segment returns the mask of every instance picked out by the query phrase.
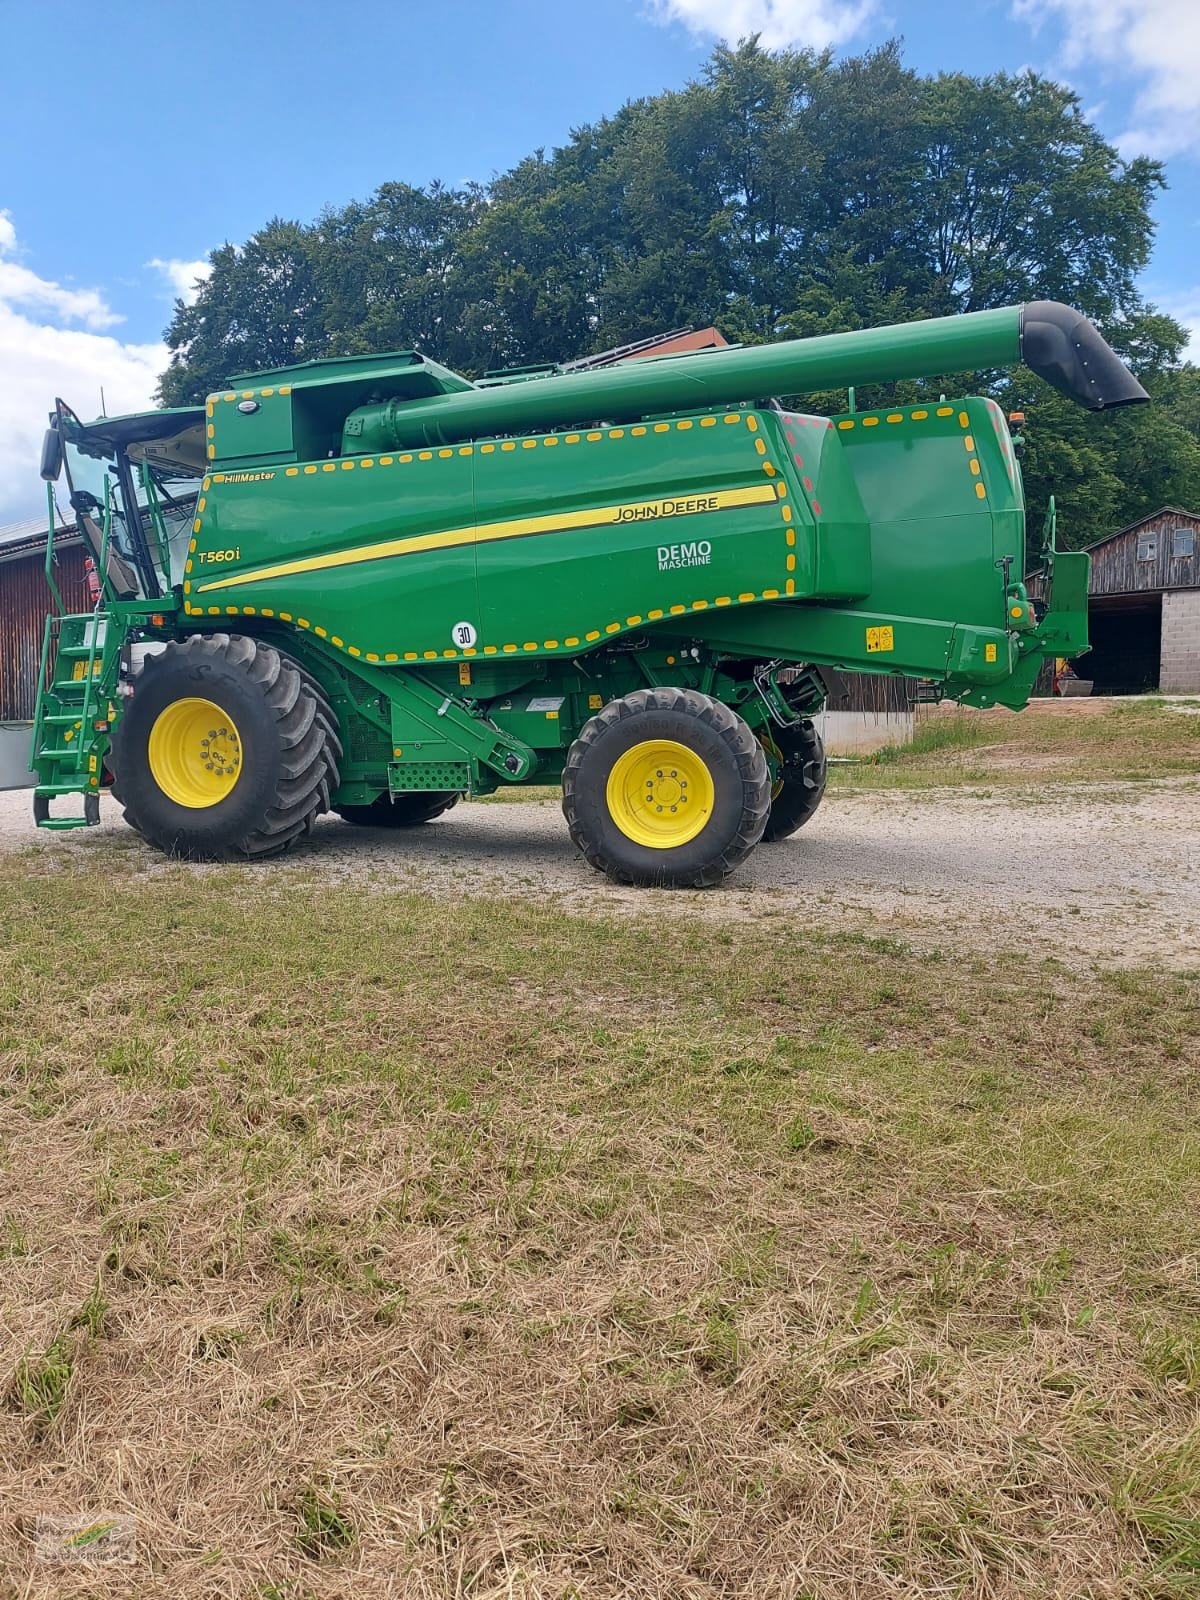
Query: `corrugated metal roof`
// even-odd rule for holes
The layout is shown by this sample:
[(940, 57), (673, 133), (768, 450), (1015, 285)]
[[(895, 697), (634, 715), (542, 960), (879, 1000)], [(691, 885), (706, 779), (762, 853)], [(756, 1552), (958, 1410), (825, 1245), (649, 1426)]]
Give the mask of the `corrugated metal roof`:
[(10, 544), (21, 543), (28, 539), (40, 537), (44, 539), (47, 530), (46, 517), (38, 517), (0, 527), (0, 549)]
[[(48, 531), (45, 517), (29, 519), (0, 527), (0, 562), (44, 550)], [(60, 541), (69, 546), (79, 543), (79, 535), (73, 522), (56, 522), (56, 549)]]

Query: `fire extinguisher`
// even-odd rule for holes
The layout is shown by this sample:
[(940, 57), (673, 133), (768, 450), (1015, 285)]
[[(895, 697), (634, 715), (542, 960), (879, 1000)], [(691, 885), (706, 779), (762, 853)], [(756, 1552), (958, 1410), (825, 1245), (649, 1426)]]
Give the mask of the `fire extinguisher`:
[(84, 567), (85, 579), (89, 600), (94, 608), (99, 601), (101, 591), (98, 570), (94, 559), (90, 556), (86, 556), (84, 560)]

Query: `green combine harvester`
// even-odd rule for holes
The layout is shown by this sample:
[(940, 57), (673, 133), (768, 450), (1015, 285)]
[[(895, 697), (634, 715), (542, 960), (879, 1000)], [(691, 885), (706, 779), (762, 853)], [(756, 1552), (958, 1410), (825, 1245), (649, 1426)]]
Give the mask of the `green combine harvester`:
[[(1027, 541), (1021, 477), (1005, 415), (986, 397), (893, 406), (827, 418), (785, 409), (768, 397), (1023, 363), (1093, 411), (1148, 398), (1087, 319), (1051, 301), (761, 347), (702, 352), (573, 373), (520, 371), (472, 382), (413, 352), (322, 360), (239, 377), (201, 406), (84, 422), (58, 401), (42, 453), (52, 521), (46, 569), (58, 610), (47, 619), (33, 753), (36, 822), (59, 829), (98, 822), (100, 789), (110, 780), (128, 822), (158, 849), (192, 859), (259, 859), (292, 847), (329, 808), (351, 823), (399, 828), (430, 821), (465, 795), (560, 781), (570, 836), (592, 865), (624, 883), (702, 887), (720, 882), (761, 840), (787, 837), (814, 814), (825, 784), (825, 757), (814, 721), (839, 670), (918, 677), (929, 694), (976, 706), (1024, 706), (1044, 658), (1085, 651), (1088, 557), (1055, 552), (1053, 516)], [(90, 550), (95, 606), (67, 615), (53, 583), (53, 485), (65, 464), (74, 519)], [(54, 801), (82, 795), (83, 815), (54, 815)], [(1031, 602), (1025, 579), (1037, 573), (1045, 601)]]

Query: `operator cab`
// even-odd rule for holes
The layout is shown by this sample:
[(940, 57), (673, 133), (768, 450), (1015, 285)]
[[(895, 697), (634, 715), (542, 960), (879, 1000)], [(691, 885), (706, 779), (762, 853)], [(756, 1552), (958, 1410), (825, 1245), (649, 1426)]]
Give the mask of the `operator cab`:
[(57, 400), (43, 444), (41, 475), (51, 485), (59, 479), (65, 466), (69, 506), (108, 597), (113, 600), (159, 599), (182, 583), (199, 484), (205, 469), (205, 415), (202, 408), (178, 408), (114, 418), (103, 417), (85, 425), (65, 402)]

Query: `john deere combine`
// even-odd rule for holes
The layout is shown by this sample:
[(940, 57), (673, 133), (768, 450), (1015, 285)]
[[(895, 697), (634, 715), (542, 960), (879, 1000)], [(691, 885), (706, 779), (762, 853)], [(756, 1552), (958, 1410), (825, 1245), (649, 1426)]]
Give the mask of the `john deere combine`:
[[(1025, 704), (1043, 659), (1086, 649), (1087, 557), (1055, 553), (1052, 520), (1027, 542), (1020, 472), (1005, 417), (991, 399), (972, 398), (821, 417), (783, 408), (766, 397), (1024, 363), (1091, 410), (1143, 400), (1146, 394), (1086, 319), (1053, 302), (775, 345), (655, 359), (573, 374), (514, 373), (474, 383), (413, 352), (320, 361), (236, 378), (203, 406), (83, 423), (59, 401), (43, 451), (43, 475), (52, 485), (66, 459), (72, 509), (94, 560), (95, 609), (48, 619), (34, 748), (36, 821), (51, 828), (94, 823), (107, 772), (129, 822), (159, 849), (205, 859), (263, 858), (291, 847), (328, 807), (351, 823), (402, 827), (433, 819), (462, 795), (561, 780), (569, 832), (592, 865), (627, 883), (704, 886), (718, 882), (760, 842), (789, 835), (812, 815), (824, 790), (824, 754), (813, 721), (836, 669), (917, 676), (936, 693), (976, 706)], [(53, 800), (82, 795), (83, 816), (52, 816)], [(1031, 604), (1024, 579), (1042, 573), (1045, 604)]]

